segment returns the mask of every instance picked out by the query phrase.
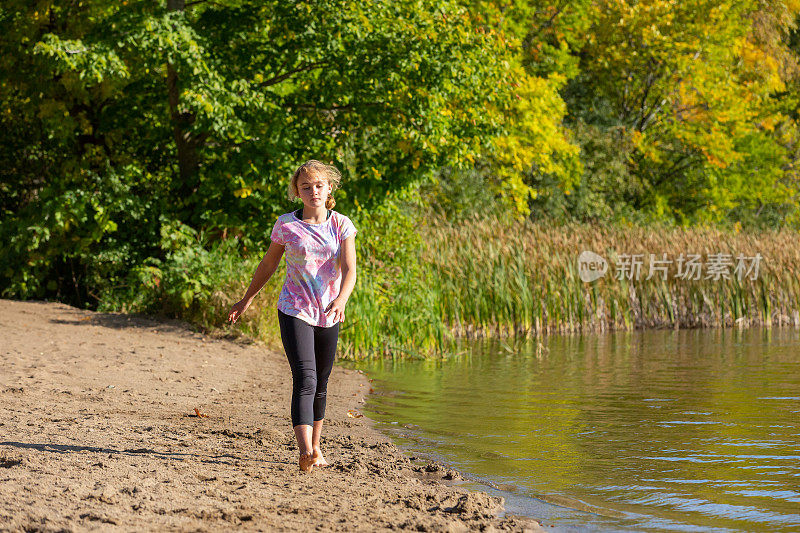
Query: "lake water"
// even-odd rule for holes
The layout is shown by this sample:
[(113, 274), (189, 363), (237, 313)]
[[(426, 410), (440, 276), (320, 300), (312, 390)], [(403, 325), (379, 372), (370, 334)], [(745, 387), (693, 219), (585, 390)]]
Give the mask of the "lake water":
[(476, 342), (460, 347), (461, 354), (446, 361), (382, 361), (355, 364), (373, 378), (374, 390), (363, 410), (404, 449), (450, 464), (483, 485), (476, 487), (505, 497), (507, 511), (542, 519), (557, 530), (600, 531), (800, 531), (800, 333), (786, 329), (625, 332), (582, 336), (553, 336), (543, 339), (546, 350), (537, 352), (534, 343)]

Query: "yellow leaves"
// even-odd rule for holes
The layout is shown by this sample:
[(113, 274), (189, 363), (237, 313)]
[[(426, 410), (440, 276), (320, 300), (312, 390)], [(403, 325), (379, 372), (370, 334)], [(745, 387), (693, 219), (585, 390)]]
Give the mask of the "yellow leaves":
[(787, 10), (791, 13), (796, 15), (800, 10), (800, 0), (787, 0), (785, 3)]
[(242, 198), (246, 198), (252, 194), (252, 189), (249, 187), (243, 187), (241, 188), (236, 190), (232, 193), (237, 197)]
[(380, 171), (374, 167), (371, 167), (371, 169), (375, 178), (377, 179), (381, 179), (381, 175), (382, 176)]
[(644, 138), (644, 134), (638, 130), (632, 130), (630, 133), (630, 138), (632, 143), (636, 148), (640, 148), (642, 146)]
[(720, 168), (726, 168), (728, 165), (723, 161), (717, 158), (714, 154), (710, 153), (705, 149), (701, 149), (703, 154), (711, 165)]
[(533, 192), (529, 186), (522, 181), (521, 175), (516, 173), (503, 180), (501, 187), (504, 191), (506, 197), (510, 199), (517, 213), (522, 216), (526, 216), (530, 214), (530, 210), (528, 206), (528, 198)]
[(740, 57), (745, 69), (757, 75), (766, 85), (770, 90), (775, 91), (784, 90), (784, 85), (780, 73), (781, 68), (774, 55), (763, 49), (752, 42), (746, 37), (737, 38), (734, 49), (734, 53)]
[(778, 118), (778, 117), (774, 115), (764, 118), (759, 124), (759, 126), (768, 131), (773, 131)]
[(494, 157), (498, 164), (504, 168), (503, 179), (510, 182), (505, 189), (522, 212), (523, 199), (527, 197), (530, 191), (521, 181), (517, 184), (513, 181), (518, 178), (534, 163), (542, 173), (552, 173), (564, 179), (572, 173), (568, 169), (579, 153), (579, 147), (571, 143), (566, 137), (561, 120), (566, 111), (565, 104), (556, 91), (561, 81), (531, 76), (521, 71), (514, 78), (519, 80), (515, 90), (520, 96), (520, 100), (515, 100), (509, 121), (510, 130), (507, 135), (492, 140)]

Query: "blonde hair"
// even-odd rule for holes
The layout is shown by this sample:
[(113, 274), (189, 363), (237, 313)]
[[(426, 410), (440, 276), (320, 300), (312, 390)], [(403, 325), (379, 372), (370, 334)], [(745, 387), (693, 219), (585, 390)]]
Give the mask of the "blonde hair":
[(309, 177), (313, 174), (320, 175), (328, 181), (331, 191), (325, 203), (326, 209), (333, 209), (336, 203), (333, 197), (333, 192), (338, 189), (341, 181), (341, 173), (334, 165), (327, 165), (317, 160), (312, 159), (305, 162), (295, 171), (290, 182), (288, 190), (288, 200), (293, 201), (299, 199), (297, 186), (297, 182), (301, 175)]

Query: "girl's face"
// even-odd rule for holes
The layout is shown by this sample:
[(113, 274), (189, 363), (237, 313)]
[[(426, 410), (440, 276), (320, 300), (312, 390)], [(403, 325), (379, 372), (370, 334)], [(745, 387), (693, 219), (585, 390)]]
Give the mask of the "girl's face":
[(297, 187), (298, 195), (306, 206), (314, 208), (319, 207), (324, 207), (327, 199), (330, 194), (331, 189), (327, 179), (324, 176), (314, 175), (309, 176), (307, 173), (303, 173), (297, 180)]

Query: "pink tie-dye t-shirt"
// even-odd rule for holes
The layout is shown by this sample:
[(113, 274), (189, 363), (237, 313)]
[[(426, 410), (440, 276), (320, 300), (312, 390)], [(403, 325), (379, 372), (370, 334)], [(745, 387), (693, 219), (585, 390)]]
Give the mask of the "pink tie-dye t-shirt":
[(332, 300), (339, 295), (341, 283), (341, 243), (357, 231), (349, 218), (332, 210), (326, 221), (320, 224), (311, 224), (298, 219), (294, 212), (285, 213), (278, 218), (271, 233), (271, 241), (284, 245), (287, 271), (285, 281), (279, 297), (277, 308), (285, 314), (299, 318), (312, 325), (326, 327), (335, 325), (333, 318), (325, 315), (325, 310)]

